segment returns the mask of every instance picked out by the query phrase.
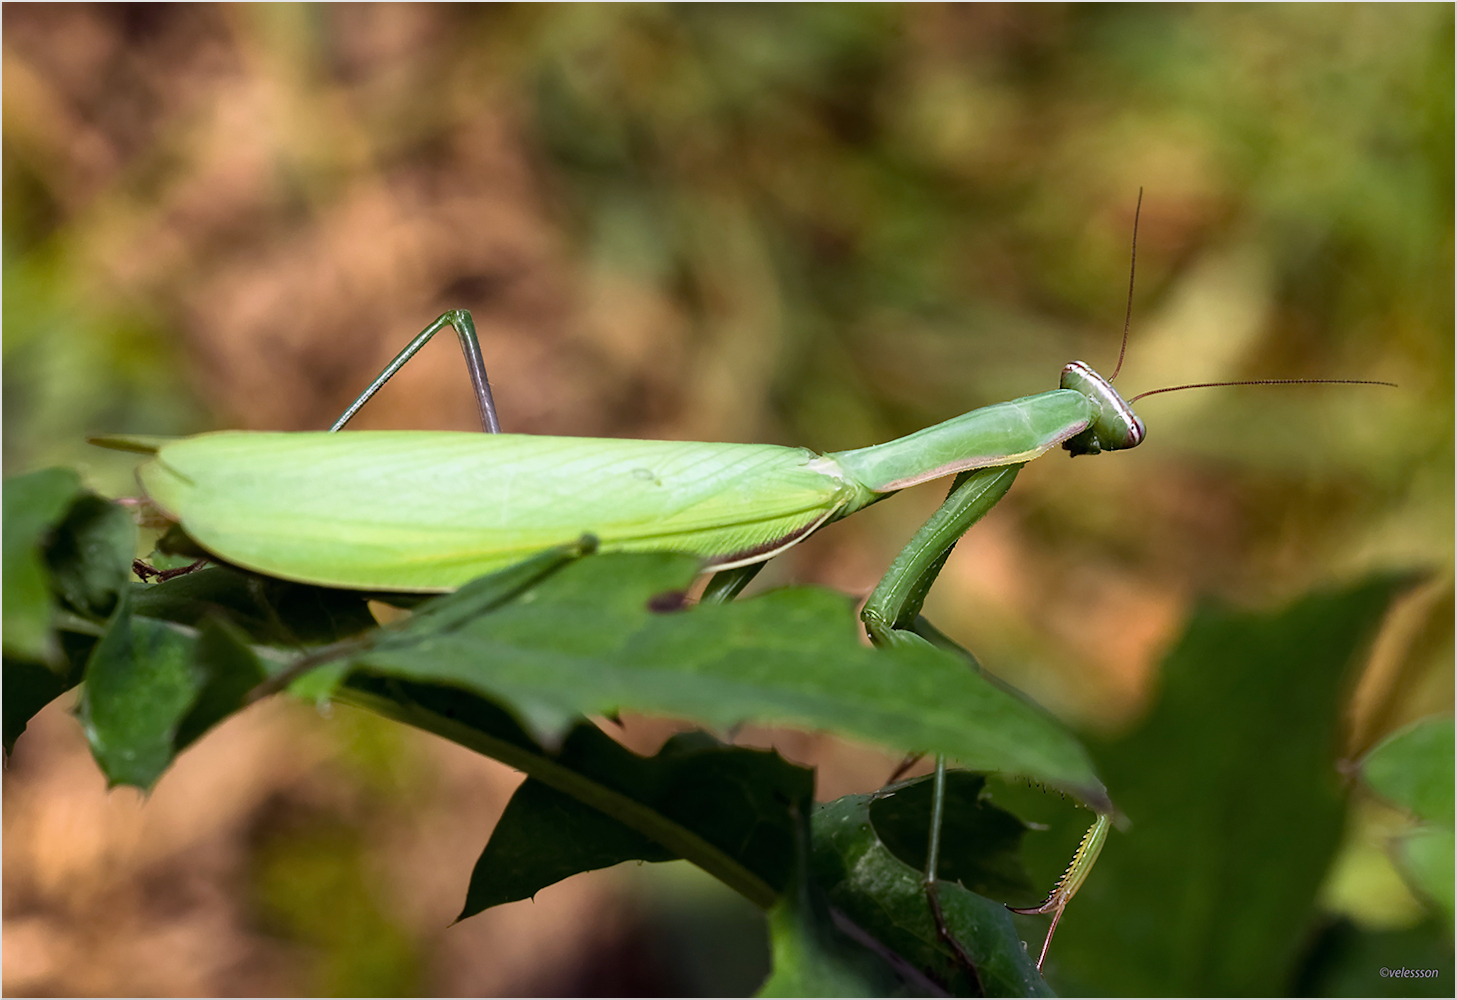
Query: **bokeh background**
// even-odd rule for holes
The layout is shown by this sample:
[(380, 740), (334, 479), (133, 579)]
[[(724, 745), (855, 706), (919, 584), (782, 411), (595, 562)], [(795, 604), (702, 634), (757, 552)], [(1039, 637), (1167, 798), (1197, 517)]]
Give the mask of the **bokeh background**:
[[(1453, 14), (1450, 5), (813, 6), (32, 5), (4, 7), (4, 472), (68, 464), (109, 496), (134, 493), (130, 460), (86, 446), (87, 433), (324, 428), (413, 333), (450, 306), (473, 310), (506, 430), (530, 433), (780, 442), (830, 451), (880, 441), (988, 403), (1046, 390), (1074, 356), (1109, 371), (1118, 355), (1135, 199), (1145, 189), (1125, 393), (1185, 382), (1260, 377), (1385, 378), (1401, 388), (1205, 389), (1143, 401), (1149, 441), (1136, 451), (1092, 459), (1041, 458), (955, 552), (927, 606), (931, 618), (1076, 728), (1107, 735), (1127, 728), (1157, 695), (1157, 661), (1199, 597), (1259, 609), (1387, 567), (1430, 574), (1397, 610), (1350, 702), (1342, 756), (1352, 757), (1407, 720), (1452, 709), (1453, 417)], [(4, 772), (4, 984), (7, 994), (737, 993), (752, 990), (768, 959), (757, 915), (723, 888), (681, 866), (632, 867), (585, 875), (452, 928), (474, 859), (519, 777), (491, 761), (358, 713), (263, 704), (230, 721), (186, 755), (149, 798), (104, 788), (64, 698), (32, 723)], [(921, 486), (831, 528), (770, 566), (761, 586), (811, 580), (863, 596), (942, 492)], [(1324, 904), (1369, 928), (1406, 927), (1422, 915), (1380, 852), (1393, 817), (1359, 798)], [(441, 338), (363, 411), (357, 426), (472, 429), (476, 417), (456, 345)], [(818, 766), (821, 798), (878, 786), (892, 756), (818, 735), (746, 731), (738, 735)], [(635, 719), (625, 739), (649, 752), (675, 724)]]

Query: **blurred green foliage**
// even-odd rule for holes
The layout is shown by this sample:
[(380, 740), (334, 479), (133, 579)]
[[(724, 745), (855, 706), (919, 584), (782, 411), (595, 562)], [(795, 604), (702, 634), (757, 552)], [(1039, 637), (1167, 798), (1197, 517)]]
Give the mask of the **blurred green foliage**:
[(259, 917), (265, 927), (284, 938), (303, 946), (309, 987), (317, 996), (410, 996), (428, 992), (423, 989), (420, 949), (385, 909), (378, 895), (378, 878), (357, 829), (337, 817), (290, 815), (265, 826), (255, 847), (251, 877)]

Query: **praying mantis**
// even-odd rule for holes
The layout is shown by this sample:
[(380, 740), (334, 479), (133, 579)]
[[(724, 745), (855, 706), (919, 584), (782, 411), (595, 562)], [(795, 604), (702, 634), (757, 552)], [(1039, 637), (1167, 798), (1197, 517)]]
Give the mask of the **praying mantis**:
[[(827, 525), (907, 487), (954, 475), (950, 495), (901, 552), (865, 603), (860, 616), (872, 642), (882, 647), (921, 643), (959, 649), (920, 615), (923, 600), (957, 541), (1005, 496), (1023, 465), (1059, 446), (1074, 456), (1135, 448), (1146, 437), (1143, 423), (1111, 382), (1080, 361), (1065, 366), (1057, 389), (978, 409), (885, 444), (826, 454), (774, 445), (588, 439), (502, 434), (473, 322), (466, 310), (450, 310), (420, 332), (325, 433), (221, 432), (174, 440), (126, 437), (96, 438), (99, 444), (148, 453), (137, 475), (150, 501), (210, 554), (247, 569), (312, 584), (370, 591), (442, 592), (589, 533), (602, 551), (675, 551), (699, 556), (713, 573), (701, 600), (731, 601), (769, 560)], [(465, 356), (485, 433), (397, 431), (335, 433), (434, 336), (448, 327), (456, 333)], [(1039, 969), (1064, 908), (1090, 872), (1109, 831), (1110, 817), (1100, 813), (1046, 902), (1016, 912), (1053, 914)], [(936, 758), (931, 841), (923, 881), (942, 936), (959, 951), (939, 912), (935, 883), (947, 761)], [(1368, 384), (1362, 380), (1259, 380), (1259, 384), (1322, 381)]]

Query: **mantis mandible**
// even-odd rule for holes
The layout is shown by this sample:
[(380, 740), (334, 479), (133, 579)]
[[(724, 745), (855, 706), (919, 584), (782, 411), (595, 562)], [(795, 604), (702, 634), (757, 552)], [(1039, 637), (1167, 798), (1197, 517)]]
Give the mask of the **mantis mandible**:
[[(715, 572), (701, 599), (721, 602), (735, 597), (765, 562), (830, 523), (911, 485), (955, 475), (947, 499), (896, 559), (866, 603), (861, 619), (875, 644), (929, 643), (965, 653), (919, 615), (923, 600), (958, 539), (1005, 495), (1023, 464), (1060, 445), (1074, 456), (1136, 447), (1145, 437), (1144, 424), (1107, 380), (1081, 361), (1066, 365), (1057, 389), (975, 410), (886, 444), (820, 455), (804, 449), (769, 445), (595, 439), (502, 434), (473, 323), (466, 310), (451, 310), (420, 332), (325, 433), (216, 432), (176, 440), (127, 437), (98, 438), (95, 443), (151, 454), (138, 476), (149, 499), (207, 552), (250, 570), (318, 585), (376, 591), (444, 592), (544, 549), (593, 534), (601, 551), (677, 551), (698, 555)], [(452, 327), (462, 346), (486, 434), (396, 431), (335, 433), (438, 331)], [(1110, 817), (1099, 815), (1054, 891), (1041, 906), (1018, 912), (1053, 913), (1039, 968), (1065, 905), (1088, 874), (1105, 838)], [(946, 762), (938, 757), (925, 888), (942, 937), (972, 967), (940, 916), (936, 878)], [(1175, 386), (1326, 382), (1381, 384), (1356, 380), (1291, 379)]]

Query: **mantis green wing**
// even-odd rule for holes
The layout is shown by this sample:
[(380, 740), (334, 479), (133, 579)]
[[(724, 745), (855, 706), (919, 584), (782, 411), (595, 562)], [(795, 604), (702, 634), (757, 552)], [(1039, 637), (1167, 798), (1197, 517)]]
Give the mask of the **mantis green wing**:
[(590, 531), (606, 551), (685, 550), (726, 563), (766, 558), (838, 512), (869, 499), (849, 482), (813, 468), (809, 451), (768, 445), (715, 444), (443, 432), (384, 431), (328, 433), (215, 433), (168, 443), (139, 472), (148, 496), (205, 548), (247, 569), (324, 585), (400, 591), (444, 591)]

